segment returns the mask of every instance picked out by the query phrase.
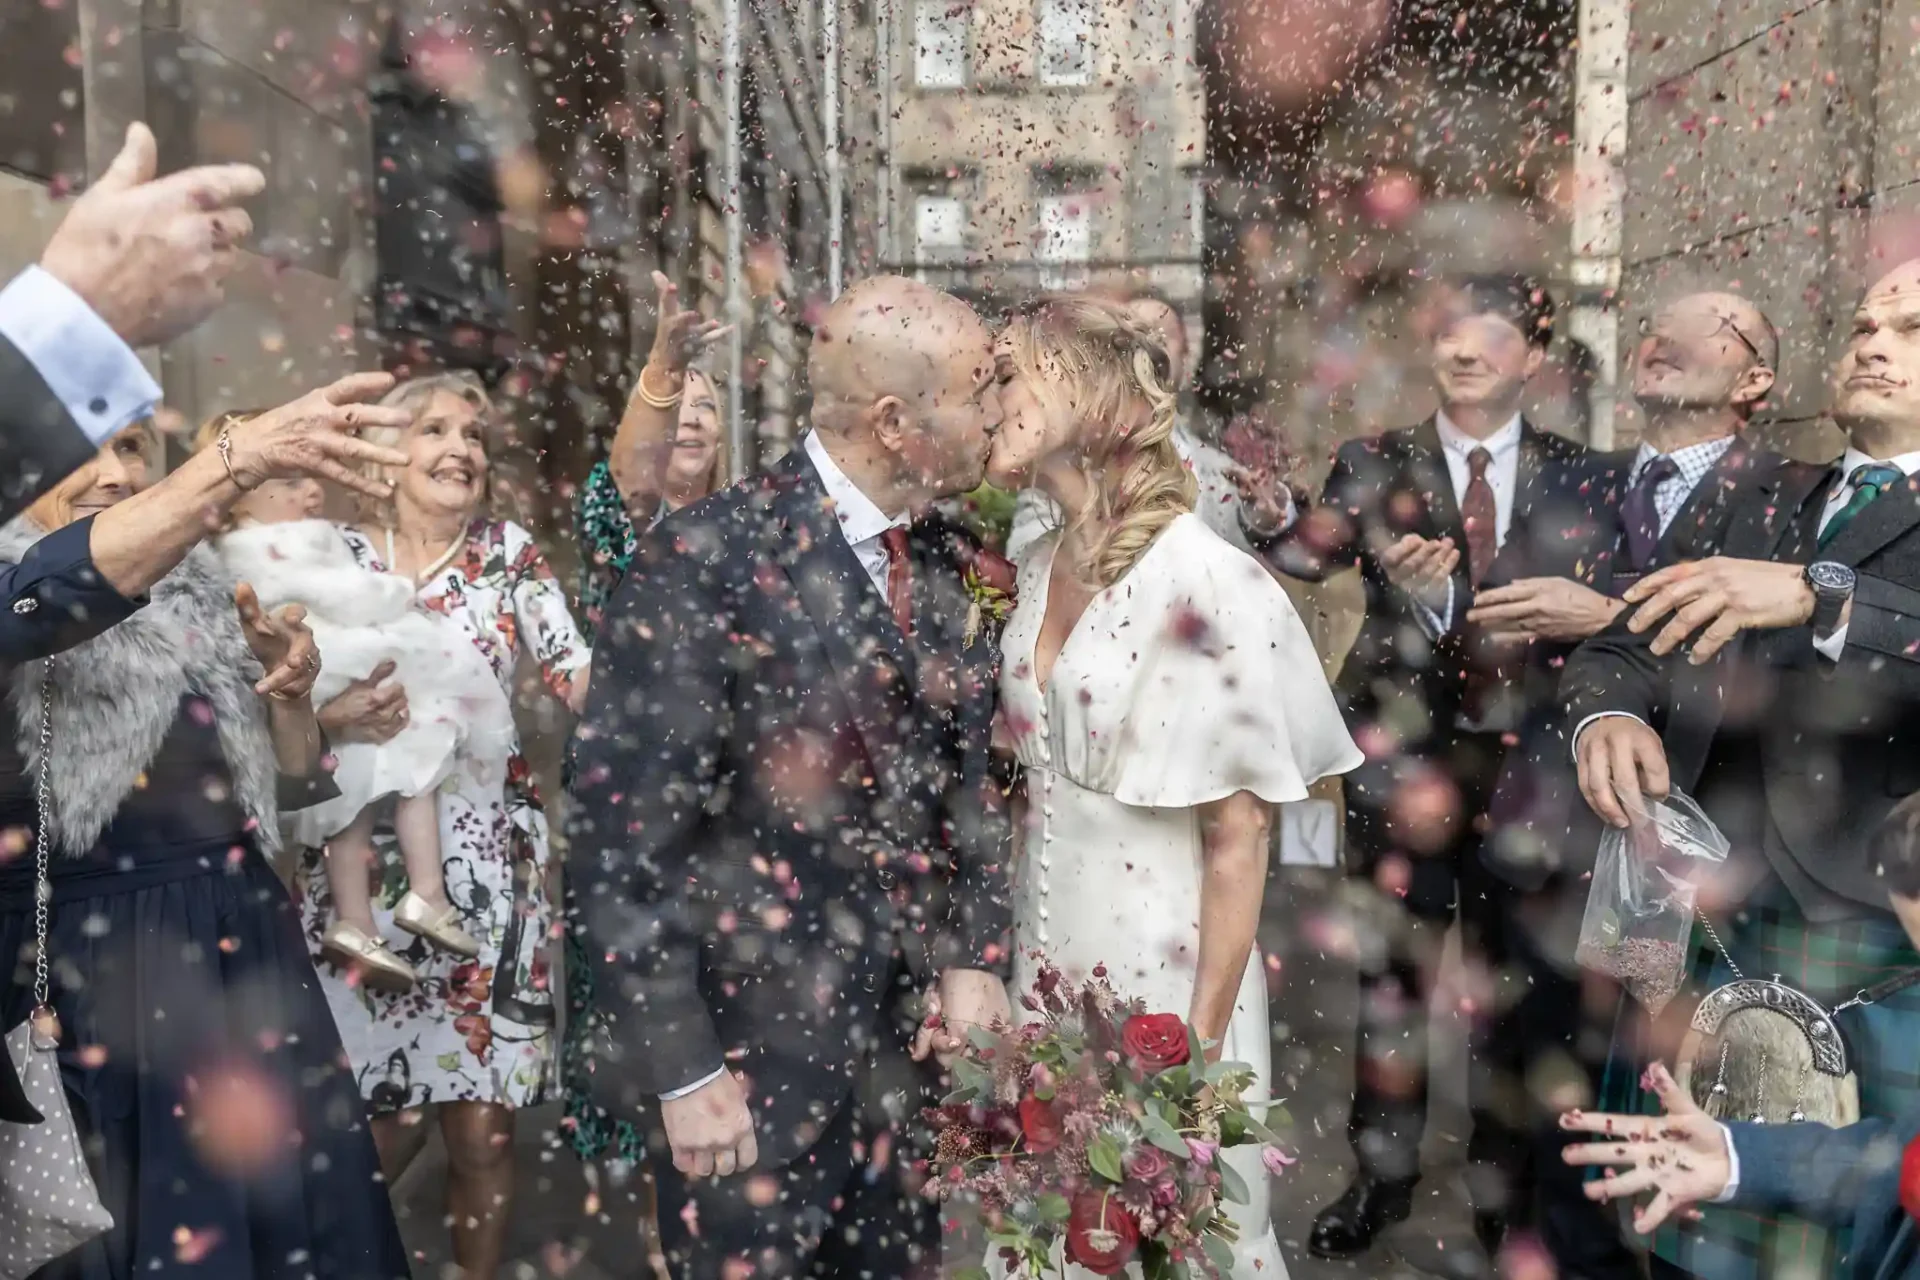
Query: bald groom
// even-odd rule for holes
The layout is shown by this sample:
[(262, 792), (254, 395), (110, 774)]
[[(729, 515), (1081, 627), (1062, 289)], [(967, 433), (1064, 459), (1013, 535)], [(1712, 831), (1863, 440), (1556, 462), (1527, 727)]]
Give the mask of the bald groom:
[[(665, 1249), (675, 1276), (765, 1275), (910, 1276), (933, 1273), (939, 1248), (934, 1207), (907, 1185), (920, 1108), (938, 1097), (933, 1062), (957, 1050), (966, 1025), (1006, 1015), (1006, 827), (988, 750), (993, 703), (992, 638), (966, 636), (965, 568), (979, 548), (969, 533), (927, 510), (933, 499), (978, 486), (999, 415), (989, 328), (960, 301), (905, 279), (884, 276), (855, 286), (829, 310), (810, 347), (814, 430), (776, 466), (667, 519), (642, 540), (601, 632), (589, 706), (574, 746), (577, 802), (568, 867), (594, 976), (593, 1076), (595, 1101), (649, 1134)], [(931, 1008), (945, 1017), (939, 1030), (920, 1025)]]

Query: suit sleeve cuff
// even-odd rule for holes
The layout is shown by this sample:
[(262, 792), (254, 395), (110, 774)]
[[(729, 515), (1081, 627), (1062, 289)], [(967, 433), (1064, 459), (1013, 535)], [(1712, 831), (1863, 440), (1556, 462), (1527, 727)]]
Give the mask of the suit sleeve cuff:
[(70, 287), (39, 267), (28, 267), (0, 292), (0, 334), (13, 344), (36, 371), (90, 441), (98, 446), (139, 418), (149, 416), (160, 399), (161, 389), (133, 351)]
[(681, 1087), (663, 1092), (659, 1096), (661, 1101), (673, 1101), (690, 1095), (716, 1080), (725, 1074), (726, 1069), (723, 1065), (689, 1084)]
[(1732, 1202), (1738, 1194), (1741, 1170), (1739, 1150), (1733, 1139), (1732, 1131), (1724, 1124), (1715, 1123), (1723, 1142), (1728, 1162), (1729, 1170), (1727, 1182), (1721, 1193), (1711, 1199), (1710, 1203), (1721, 1204)]
[(1435, 611), (1417, 599), (1413, 601), (1417, 617), (1430, 639), (1438, 639), (1450, 630), (1455, 602), (1455, 590), (1453, 582), (1449, 579), (1447, 599), (1442, 611)]
[(1639, 717), (1625, 711), (1603, 711), (1586, 716), (1577, 724), (1570, 740), (1570, 754), (1577, 763), (1579, 740), (1581, 735), (1590, 725), (1602, 719), (1613, 717), (1627, 718), (1643, 724), (1647, 723)]

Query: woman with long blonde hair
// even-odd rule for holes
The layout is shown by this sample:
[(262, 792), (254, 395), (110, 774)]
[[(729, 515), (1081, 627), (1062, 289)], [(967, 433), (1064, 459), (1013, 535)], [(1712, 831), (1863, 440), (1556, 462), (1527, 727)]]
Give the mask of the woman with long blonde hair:
[[(1266, 874), (1271, 805), (1305, 799), (1309, 783), (1360, 763), (1304, 627), (1286, 595), (1259, 563), (1215, 534), (1192, 510), (1195, 485), (1172, 442), (1175, 408), (1165, 350), (1125, 309), (1088, 297), (1034, 303), (1013, 315), (995, 351), (1004, 417), (989, 462), (989, 478), (1001, 488), (1038, 487), (1060, 506), (1064, 526), (1036, 543), (1021, 565), (1017, 605), (1002, 636), (1001, 706), (1027, 776), (1028, 806), (1014, 888), (1016, 990), (1027, 990), (1037, 975), (1036, 954), (1078, 978), (1103, 964), (1117, 992), (1188, 1020), (1213, 1058), (1246, 1064), (1253, 1074), (1249, 1099), (1270, 1096), (1265, 970), (1255, 944)], [(1222, 1153), (1251, 1191), (1250, 1203), (1225, 1206), (1238, 1227), (1233, 1278), (1283, 1277), (1287, 1271), (1268, 1219), (1266, 1175), (1256, 1148)]]

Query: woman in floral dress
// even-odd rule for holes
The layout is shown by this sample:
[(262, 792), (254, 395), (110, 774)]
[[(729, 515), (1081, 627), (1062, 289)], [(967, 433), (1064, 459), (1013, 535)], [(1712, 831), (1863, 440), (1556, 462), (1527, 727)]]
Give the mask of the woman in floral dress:
[[(483, 942), (480, 956), (469, 962), (432, 948), (392, 926), (391, 909), (407, 889), (404, 865), (390, 837), (382, 839), (371, 895), (384, 940), (416, 969), (420, 981), (408, 995), (382, 995), (331, 969), (322, 969), (328, 995), (391, 1177), (425, 1136), (427, 1109), (437, 1114), (449, 1156), (447, 1204), (456, 1261), (470, 1277), (496, 1275), (512, 1196), (512, 1110), (543, 1101), (551, 1076), (555, 1014), (548, 948), (556, 918), (548, 890), (548, 829), (527, 765), (516, 744), (489, 786), (461, 769), (438, 792), (446, 888), (465, 930)], [(409, 455), (388, 508), (343, 531), (361, 564), (413, 578), (421, 605), (464, 626), (509, 694), (520, 651), (535, 659), (551, 692), (576, 708), (584, 697), (591, 654), (568, 612), (565, 593), (527, 532), (511, 522), (486, 519), (485, 391), (466, 375), (442, 375), (401, 385), (384, 402), (414, 411), (414, 424), (387, 443)], [(306, 855), (302, 877), (305, 926), (315, 951), (331, 915), (317, 851)]]

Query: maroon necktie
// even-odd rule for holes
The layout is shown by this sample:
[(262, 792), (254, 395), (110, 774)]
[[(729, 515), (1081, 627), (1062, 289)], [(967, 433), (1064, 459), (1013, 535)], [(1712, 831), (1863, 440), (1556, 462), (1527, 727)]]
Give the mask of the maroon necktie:
[(903, 635), (912, 635), (912, 604), (911, 571), (909, 556), (909, 537), (907, 529), (896, 526), (886, 529), (881, 535), (881, 541), (888, 557), (887, 598), (892, 616)]
[(1477, 589), (1490, 571), (1498, 550), (1497, 535), (1497, 510), (1494, 495), (1486, 474), (1492, 456), (1485, 447), (1475, 447), (1468, 456), (1470, 477), (1461, 505), (1466, 540), (1470, 585)]

